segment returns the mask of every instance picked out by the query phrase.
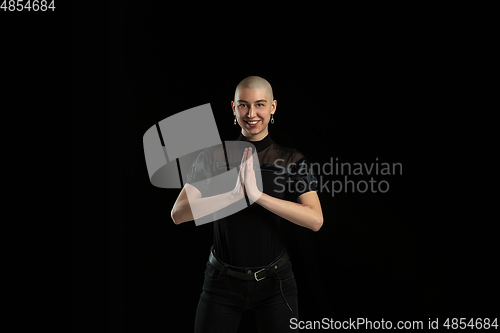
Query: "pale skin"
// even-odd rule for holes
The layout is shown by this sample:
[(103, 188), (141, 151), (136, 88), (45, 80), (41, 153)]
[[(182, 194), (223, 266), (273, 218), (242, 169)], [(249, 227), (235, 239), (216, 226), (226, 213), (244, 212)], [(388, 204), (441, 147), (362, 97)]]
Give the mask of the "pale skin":
[[(297, 202), (283, 200), (259, 191), (257, 186), (253, 164), (252, 148), (247, 148), (243, 154), (240, 171), (234, 189), (230, 192), (211, 197), (202, 198), (201, 193), (192, 185), (186, 184), (180, 193), (170, 214), (175, 224), (179, 224), (217, 211), (243, 198), (245, 193), (250, 200), (277, 215), (291, 222), (317, 232), (323, 224), (323, 216), (320, 202), (316, 192), (312, 191), (304, 193), (297, 198)], [(238, 123), (242, 129), (241, 133), (250, 141), (259, 141), (268, 135), (268, 125), (272, 114), (276, 112), (277, 101), (270, 98), (269, 89), (259, 88), (250, 88), (242, 87), (236, 91), (235, 100), (230, 103)], [(197, 216), (193, 216), (190, 205), (196, 205)], [(255, 126), (250, 126), (249, 122), (256, 122)]]

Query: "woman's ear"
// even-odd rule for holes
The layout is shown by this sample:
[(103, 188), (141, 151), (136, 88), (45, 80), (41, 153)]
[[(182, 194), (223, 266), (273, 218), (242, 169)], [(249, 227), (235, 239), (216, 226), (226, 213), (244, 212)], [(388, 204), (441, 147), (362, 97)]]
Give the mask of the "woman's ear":
[(277, 100), (274, 100), (271, 105), (271, 114), (274, 114), (276, 110), (277, 104)]

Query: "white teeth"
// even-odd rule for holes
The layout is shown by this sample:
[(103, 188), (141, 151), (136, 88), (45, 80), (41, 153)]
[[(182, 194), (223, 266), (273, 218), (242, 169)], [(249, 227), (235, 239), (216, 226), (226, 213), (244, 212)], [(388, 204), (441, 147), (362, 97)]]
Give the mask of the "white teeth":
[(246, 122), (252, 125), (256, 124), (258, 121), (248, 122), (250, 121)]

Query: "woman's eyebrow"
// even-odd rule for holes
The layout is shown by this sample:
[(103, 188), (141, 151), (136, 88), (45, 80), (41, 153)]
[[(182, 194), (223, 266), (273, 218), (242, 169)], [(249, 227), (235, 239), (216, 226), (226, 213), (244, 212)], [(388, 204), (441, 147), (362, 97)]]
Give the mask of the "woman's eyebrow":
[[(262, 100), (258, 100), (253, 103), (267, 102), (267, 100), (261, 99)], [(250, 104), (250, 103), (244, 100), (238, 100), (237, 103), (241, 103), (241, 102), (245, 103)]]

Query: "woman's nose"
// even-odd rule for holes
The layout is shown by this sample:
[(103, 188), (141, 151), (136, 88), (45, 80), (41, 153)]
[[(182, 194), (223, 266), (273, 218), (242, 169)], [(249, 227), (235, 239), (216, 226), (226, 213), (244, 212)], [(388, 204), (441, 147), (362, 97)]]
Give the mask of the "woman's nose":
[(253, 106), (251, 106), (249, 107), (248, 118), (253, 118), (255, 116), (255, 112)]

